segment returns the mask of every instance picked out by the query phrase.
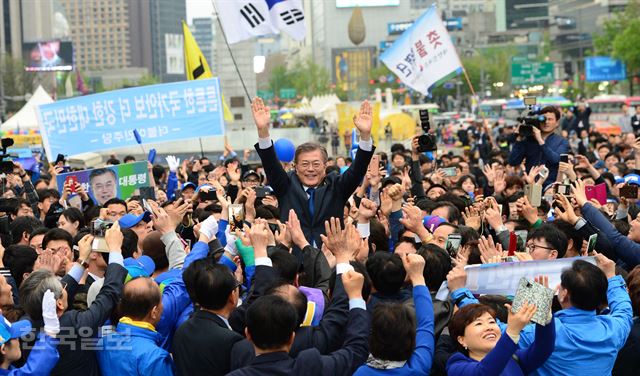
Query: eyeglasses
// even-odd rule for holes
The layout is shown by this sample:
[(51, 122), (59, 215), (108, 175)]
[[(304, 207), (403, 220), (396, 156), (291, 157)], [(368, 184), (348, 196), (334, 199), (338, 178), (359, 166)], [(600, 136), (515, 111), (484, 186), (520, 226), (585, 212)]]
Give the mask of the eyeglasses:
[(244, 180), (244, 182), (248, 183), (252, 183), (257, 184), (261, 181), (254, 179), (248, 179)]
[(539, 248), (547, 250), (555, 250), (555, 248), (552, 248), (539, 245), (532, 243), (525, 245), (525, 250), (530, 254), (534, 252), (536, 248)]

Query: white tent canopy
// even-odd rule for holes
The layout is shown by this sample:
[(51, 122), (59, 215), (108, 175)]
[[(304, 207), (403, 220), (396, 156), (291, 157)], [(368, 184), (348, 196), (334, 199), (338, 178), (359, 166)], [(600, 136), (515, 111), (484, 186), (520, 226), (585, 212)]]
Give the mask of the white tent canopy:
[(24, 106), (8, 120), (1, 125), (0, 128), (2, 131), (29, 130), (38, 128), (37, 113), (36, 115), (37, 106), (45, 104), (53, 103), (54, 101), (44, 89), (40, 86), (39, 86)]

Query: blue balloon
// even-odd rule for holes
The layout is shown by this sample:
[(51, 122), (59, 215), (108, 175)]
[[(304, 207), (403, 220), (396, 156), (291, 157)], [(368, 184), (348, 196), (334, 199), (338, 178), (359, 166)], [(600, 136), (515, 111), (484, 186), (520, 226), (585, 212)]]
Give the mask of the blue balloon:
[(291, 140), (284, 138), (277, 140), (274, 144), (276, 154), (279, 160), (283, 162), (292, 162), (294, 158), (295, 152), (295, 146)]

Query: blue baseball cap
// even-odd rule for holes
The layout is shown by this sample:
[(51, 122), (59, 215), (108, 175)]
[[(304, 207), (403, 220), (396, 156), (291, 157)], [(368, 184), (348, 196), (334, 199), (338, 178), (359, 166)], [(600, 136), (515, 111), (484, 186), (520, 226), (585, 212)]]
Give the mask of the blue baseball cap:
[(428, 231), (433, 231), (441, 224), (446, 222), (447, 221), (443, 218), (438, 216), (428, 215), (423, 218), (423, 224)]
[(195, 184), (191, 182), (185, 182), (182, 186), (181, 190), (183, 191), (187, 188), (191, 188), (195, 190), (197, 188)]
[(140, 277), (150, 277), (155, 270), (155, 263), (149, 256), (143, 255), (136, 259), (131, 257), (124, 259), (124, 266), (127, 270), (128, 274), (125, 280), (125, 283), (135, 278)]
[(129, 213), (125, 215), (119, 219), (119, 223), (121, 228), (126, 229), (136, 226), (140, 221), (151, 222), (151, 212), (146, 211), (137, 216), (133, 214)]
[(20, 338), (22, 336), (28, 333), (33, 329), (30, 322), (26, 320), (22, 320), (11, 323), (7, 320), (4, 316), (0, 315), (0, 345), (5, 343), (12, 339)]
[(636, 174), (629, 174), (624, 177), (624, 180), (627, 184), (631, 184), (640, 185), (640, 175)]
[(197, 187), (195, 191), (196, 195), (202, 188), (206, 188), (205, 187), (209, 189), (209, 191), (215, 190), (215, 189), (212, 185), (208, 184), (204, 184), (202, 185)]

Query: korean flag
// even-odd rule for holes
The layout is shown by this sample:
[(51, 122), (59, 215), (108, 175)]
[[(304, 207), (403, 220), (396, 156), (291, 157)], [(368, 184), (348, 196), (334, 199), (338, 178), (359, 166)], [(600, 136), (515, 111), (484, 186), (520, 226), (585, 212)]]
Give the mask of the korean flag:
[(289, 36), (298, 41), (302, 41), (305, 37), (305, 25), (303, 9), (301, 0), (266, 0), (268, 5), (272, 24), (278, 29), (288, 34)]

